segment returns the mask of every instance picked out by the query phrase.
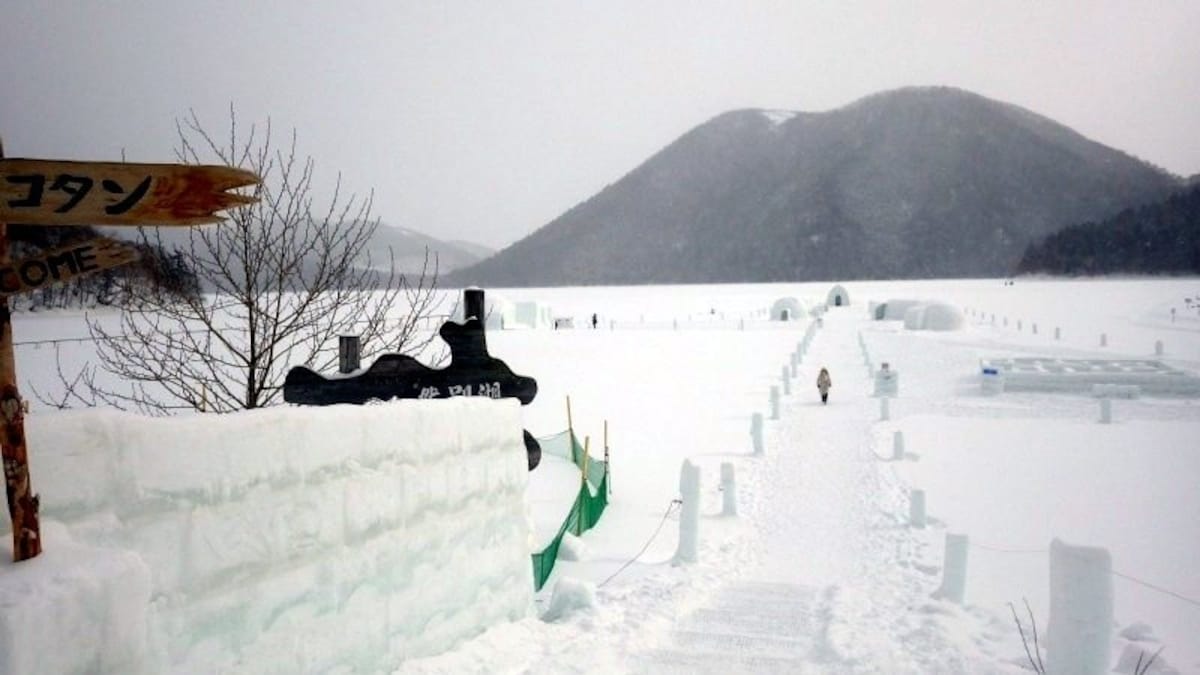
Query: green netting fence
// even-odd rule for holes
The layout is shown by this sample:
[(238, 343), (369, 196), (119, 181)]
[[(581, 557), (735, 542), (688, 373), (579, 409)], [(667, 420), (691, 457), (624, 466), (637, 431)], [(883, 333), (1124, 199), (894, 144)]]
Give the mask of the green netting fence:
[(590, 529), (598, 522), (608, 502), (608, 477), (607, 464), (587, 455), (571, 431), (567, 430), (553, 436), (538, 439), (543, 455), (552, 454), (572, 461), (581, 471), (583, 475), (579, 491), (569, 513), (551, 543), (542, 550), (532, 556), (535, 589), (540, 590), (552, 572), (564, 534), (570, 532), (577, 536)]

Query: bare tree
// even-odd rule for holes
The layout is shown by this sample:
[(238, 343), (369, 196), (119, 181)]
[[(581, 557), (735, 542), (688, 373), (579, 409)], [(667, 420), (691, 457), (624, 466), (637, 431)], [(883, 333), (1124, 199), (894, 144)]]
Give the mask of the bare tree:
[(368, 244), (379, 223), (371, 217), (372, 197), (343, 196), (340, 173), (326, 205), (314, 208), (314, 160), (298, 155), (296, 133), (277, 147), (269, 121), (261, 128), (252, 126), (242, 135), (232, 108), (228, 136), (219, 139), (207, 131), (194, 112), (177, 124), (179, 138), (178, 159), (186, 163), (218, 163), (251, 170), (264, 180), (252, 191), (259, 201), (230, 211), (224, 224), (164, 232), (167, 228), (149, 228), (141, 231), (142, 242), (179, 251), (194, 271), (200, 287), (189, 293), (169, 293), (141, 283), (121, 289), (125, 295), (118, 328), (92, 319), (88, 328), (96, 341), (99, 363), (72, 377), (60, 377), (68, 391), (59, 401), (126, 408), (161, 414), (177, 407), (220, 412), (260, 407), (278, 401), (286, 369), (301, 364), (323, 371), (336, 365), (338, 335), (360, 335), (365, 348), (420, 354), (436, 336), (428, 324), (442, 302), (436, 288), (437, 260), (426, 251), (424, 267), (414, 279), (397, 272), (393, 255), (379, 271), (370, 258)]

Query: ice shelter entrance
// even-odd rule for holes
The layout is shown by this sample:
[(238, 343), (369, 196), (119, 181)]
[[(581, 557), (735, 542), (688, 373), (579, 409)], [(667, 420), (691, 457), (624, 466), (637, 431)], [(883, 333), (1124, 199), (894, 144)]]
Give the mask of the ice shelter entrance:
[(793, 321), (798, 319), (803, 316), (803, 308), (799, 301), (793, 297), (786, 297), (776, 300), (773, 304), (770, 311), (771, 319), (777, 321)]
[(830, 290), (827, 296), (826, 305), (832, 307), (849, 306), (850, 300), (848, 293), (842, 285), (836, 283)]

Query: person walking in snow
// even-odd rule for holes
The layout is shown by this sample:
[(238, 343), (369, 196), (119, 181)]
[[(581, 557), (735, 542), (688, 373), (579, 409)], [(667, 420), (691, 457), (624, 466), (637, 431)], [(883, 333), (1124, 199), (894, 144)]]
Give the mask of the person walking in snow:
[(823, 404), (827, 404), (828, 392), (832, 385), (830, 375), (827, 369), (822, 367), (820, 371), (816, 382), (821, 398)]

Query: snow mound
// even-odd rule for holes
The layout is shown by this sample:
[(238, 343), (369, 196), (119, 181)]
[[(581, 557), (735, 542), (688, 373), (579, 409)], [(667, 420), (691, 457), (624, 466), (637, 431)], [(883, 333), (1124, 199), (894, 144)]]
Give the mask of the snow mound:
[(555, 585), (549, 607), (543, 616), (543, 620), (549, 622), (559, 621), (573, 614), (583, 610), (594, 609), (597, 605), (595, 584), (570, 577), (563, 577)]
[(564, 534), (558, 550), (557, 559), (567, 561), (585, 561), (590, 557), (590, 553), (586, 545), (582, 539), (568, 532)]

